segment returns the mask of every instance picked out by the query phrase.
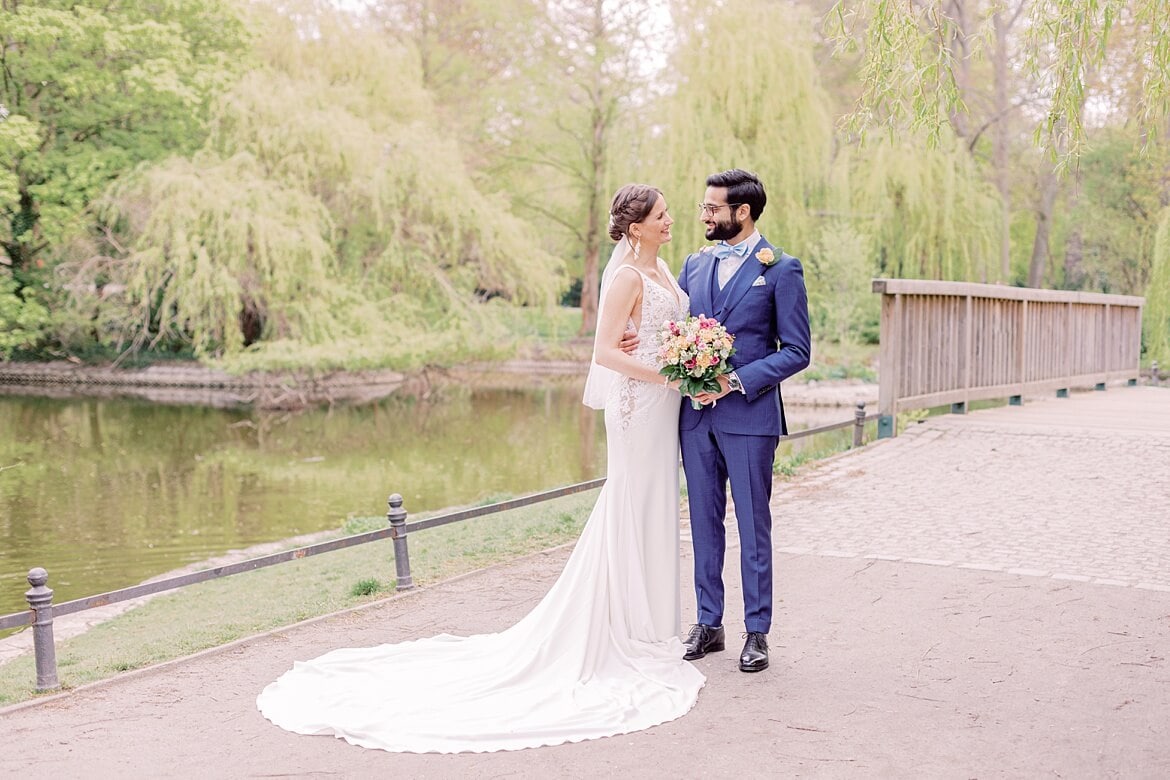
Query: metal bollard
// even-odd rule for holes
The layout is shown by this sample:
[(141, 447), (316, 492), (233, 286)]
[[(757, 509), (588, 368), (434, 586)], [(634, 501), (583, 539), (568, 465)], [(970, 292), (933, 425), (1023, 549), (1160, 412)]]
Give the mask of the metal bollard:
[(388, 499), (389, 510), (386, 517), (392, 528), (391, 536), (393, 540), (396, 571), (396, 589), (400, 591), (413, 588), (413, 584), (410, 569), (407, 535), (405, 528), (407, 513), (403, 506), (403, 497), (399, 494), (391, 494)]
[(860, 447), (864, 444), (864, 427), (866, 415), (865, 408), (866, 405), (864, 401), (859, 401), (856, 405), (853, 435), (853, 448)]
[(53, 631), (52, 589), (46, 587), (49, 573), (43, 568), (38, 567), (30, 570), (26, 578), (32, 587), (25, 594), (30, 607), (34, 612), (33, 634), (36, 674), (36, 691), (53, 690), (59, 688)]
[(1151, 378), (1153, 386), (1159, 386), (1160, 382), (1159, 369), (1159, 365), (1157, 361), (1152, 361), (1151, 366)]

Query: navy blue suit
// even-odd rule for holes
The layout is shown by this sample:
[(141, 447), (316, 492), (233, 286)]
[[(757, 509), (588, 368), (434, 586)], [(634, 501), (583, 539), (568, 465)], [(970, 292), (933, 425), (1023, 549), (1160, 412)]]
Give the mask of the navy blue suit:
[[(734, 336), (735, 353), (730, 361), (746, 392), (733, 392), (697, 411), (685, 400), (680, 410), (680, 442), (687, 485), (695, 562), (695, 583), (699, 624), (722, 626), (724, 606), (723, 566), (725, 553), (726, 485), (730, 481), (740, 536), (746, 631), (768, 633), (772, 623), (772, 561), (770, 500), (775, 452), (780, 436), (787, 433), (779, 383), (810, 364), (810, 334), (806, 291), (800, 261), (762, 239), (721, 291), (717, 288), (716, 259), (709, 248), (686, 257), (678, 281), (690, 297), (690, 313), (716, 317)], [(775, 263), (765, 267), (758, 254), (766, 248), (774, 253)]]

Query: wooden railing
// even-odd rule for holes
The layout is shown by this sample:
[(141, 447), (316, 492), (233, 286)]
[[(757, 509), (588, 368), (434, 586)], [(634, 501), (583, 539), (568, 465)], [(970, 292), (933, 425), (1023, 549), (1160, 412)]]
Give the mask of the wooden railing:
[(1070, 388), (1093, 387), (1103, 390), (1108, 383), (1123, 380), (1135, 385), (1140, 373), (1142, 297), (1020, 288), (996, 285), (915, 280), (875, 279), (872, 290), (882, 295), (880, 333), (879, 396), (879, 437), (894, 436), (898, 412), (952, 404), (953, 411), (964, 411), (970, 401), (1004, 398), (1019, 404), (1024, 395), (1053, 391), (1066, 396)]

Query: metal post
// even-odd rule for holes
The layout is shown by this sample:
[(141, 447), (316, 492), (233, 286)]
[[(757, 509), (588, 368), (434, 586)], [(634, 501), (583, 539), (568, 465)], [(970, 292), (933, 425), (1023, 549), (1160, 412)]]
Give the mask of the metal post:
[(36, 690), (41, 692), (59, 688), (53, 631), (52, 589), (46, 587), (49, 573), (43, 568), (38, 567), (30, 570), (26, 578), (32, 587), (25, 594), (30, 607), (34, 612), (33, 634), (36, 674)]
[(1152, 361), (1151, 366), (1151, 378), (1153, 386), (1158, 386), (1160, 382), (1159, 369), (1159, 365), (1157, 361)]
[(852, 446), (855, 448), (860, 447), (864, 444), (864, 427), (866, 416), (865, 407), (866, 405), (864, 401), (859, 401), (856, 405), (853, 435), (853, 442)]
[(413, 584), (410, 569), (407, 535), (405, 528), (407, 513), (403, 506), (403, 497), (397, 493), (389, 496), (388, 501), (389, 509), (387, 517), (392, 529), (391, 537), (393, 541), (396, 572), (396, 590), (401, 591), (413, 588)]

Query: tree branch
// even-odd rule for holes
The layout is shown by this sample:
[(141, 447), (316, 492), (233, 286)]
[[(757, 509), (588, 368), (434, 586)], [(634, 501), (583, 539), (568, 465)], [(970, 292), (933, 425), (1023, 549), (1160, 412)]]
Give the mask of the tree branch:
[(1038, 98), (1027, 98), (1011, 105), (999, 112), (993, 115), (976, 130), (968, 144), (969, 151), (973, 151), (981, 135), (988, 129), (1012, 112), (1032, 103), (1038, 102)]
[(545, 166), (562, 172), (570, 176), (580, 178), (580, 173), (573, 167), (554, 158), (547, 158), (516, 154), (504, 154), (503, 158), (516, 162)]
[(558, 213), (545, 208), (530, 200), (526, 200), (523, 204), (523, 207), (541, 215), (567, 229), (577, 241), (584, 243), (585, 237), (577, 225)]

